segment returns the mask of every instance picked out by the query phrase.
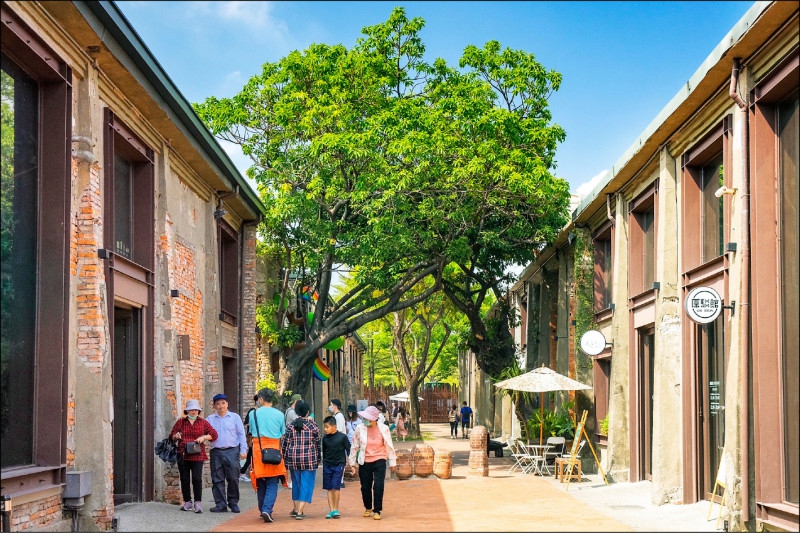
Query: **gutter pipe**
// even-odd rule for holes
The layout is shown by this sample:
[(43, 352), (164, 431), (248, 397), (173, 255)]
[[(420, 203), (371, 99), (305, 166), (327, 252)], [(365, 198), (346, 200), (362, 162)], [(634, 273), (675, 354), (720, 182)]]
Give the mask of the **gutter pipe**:
[(734, 58), (731, 77), (730, 96), (738, 106), (743, 116), (743, 125), (742, 134), (739, 139), (742, 156), (742, 281), (741, 285), (742, 341), (741, 357), (742, 373), (742, 418), (739, 428), (741, 446), (742, 492), (742, 523), (746, 524), (750, 519), (750, 438), (751, 434), (748, 430), (750, 426), (750, 388), (751, 320), (750, 295), (751, 258), (750, 243), (750, 184), (749, 161), (749, 117), (747, 105), (738, 93), (738, 79), (740, 67), (740, 58)]

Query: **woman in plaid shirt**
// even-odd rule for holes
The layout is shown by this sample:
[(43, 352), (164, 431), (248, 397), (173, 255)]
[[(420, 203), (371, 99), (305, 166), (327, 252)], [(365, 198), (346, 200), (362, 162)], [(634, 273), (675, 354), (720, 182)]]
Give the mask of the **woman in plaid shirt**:
[[(203, 483), (202, 476), (203, 465), (207, 458), (205, 442), (217, 440), (218, 435), (215, 429), (205, 419), (198, 417), (202, 409), (197, 399), (192, 399), (187, 402), (184, 412), (185, 416), (178, 419), (170, 433), (170, 438), (178, 442), (179, 454), (178, 467), (182, 494), (184, 503), (181, 507), (182, 511), (202, 512), (201, 504)], [(201, 444), (199, 453), (186, 454), (186, 442), (196, 442)], [(193, 488), (194, 498), (194, 503), (192, 503), (192, 492)]]
[(313, 420), (308, 417), (310, 410), (309, 404), (303, 401), (298, 401), (294, 408), (298, 416), (288, 427), (282, 441), (281, 449), (286, 467), (290, 470), (292, 481), (292, 489), (293, 511), (289, 514), (298, 520), (306, 518), (303, 511), (306, 503), (311, 503), (315, 484), (316, 471), (321, 461), (321, 434), (319, 428)]

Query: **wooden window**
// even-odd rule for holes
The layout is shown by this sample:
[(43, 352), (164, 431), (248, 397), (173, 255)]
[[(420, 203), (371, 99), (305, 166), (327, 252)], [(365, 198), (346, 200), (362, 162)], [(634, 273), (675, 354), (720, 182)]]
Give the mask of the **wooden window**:
[(3, 2), (0, 6), (0, 68), (2, 139), (1, 190), (2, 194), (0, 232), (2, 251), (0, 255), (2, 291), (0, 326), (2, 330), (2, 358), (0, 436), (2, 444), (3, 493), (9, 496), (29, 491), (31, 486), (41, 490), (61, 486), (66, 460), (66, 417), (53, 417), (53, 413), (66, 413), (67, 336), (69, 287), (70, 167), (72, 98), (70, 70)]
[(613, 265), (613, 226), (607, 221), (595, 234), (593, 238), (594, 250), (594, 308), (596, 313), (609, 308), (612, 302), (613, 273), (612, 269)]
[(729, 148), (729, 140), (732, 120), (729, 115), (720, 124), (683, 155), (684, 186), (683, 191), (683, 230), (682, 234), (683, 252), (683, 270), (686, 271), (722, 256), (729, 231), (729, 215), (731, 199), (729, 195), (715, 195), (722, 186), (731, 187), (730, 173), (725, 170), (730, 169), (731, 152)]
[(219, 220), (218, 225), (219, 285), (220, 295), (221, 319), (235, 325), (238, 314), (239, 298), (239, 256), (238, 235), (228, 223), (223, 220)]
[(111, 221), (111, 226), (105, 234), (106, 248), (148, 271), (152, 271), (154, 263), (154, 210), (153, 203), (154, 179), (153, 150), (147, 146), (106, 107), (105, 114), (106, 125), (105, 146), (105, 158), (108, 163), (105, 168), (105, 181), (107, 194), (105, 200), (105, 221)]
[(657, 182), (656, 182), (629, 204), (630, 220), (629, 259), (629, 293), (633, 296), (652, 289), (655, 280), (656, 262), (656, 239), (657, 219), (656, 215), (657, 197)]

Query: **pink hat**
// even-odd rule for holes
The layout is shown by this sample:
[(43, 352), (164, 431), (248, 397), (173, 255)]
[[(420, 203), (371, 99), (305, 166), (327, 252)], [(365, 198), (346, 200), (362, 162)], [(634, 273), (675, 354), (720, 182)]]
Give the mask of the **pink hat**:
[(374, 421), (378, 420), (379, 414), (380, 416), (380, 411), (374, 406), (369, 406), (363, 411), (358, 411), (358, 415), (363, 418), (369, 420)]

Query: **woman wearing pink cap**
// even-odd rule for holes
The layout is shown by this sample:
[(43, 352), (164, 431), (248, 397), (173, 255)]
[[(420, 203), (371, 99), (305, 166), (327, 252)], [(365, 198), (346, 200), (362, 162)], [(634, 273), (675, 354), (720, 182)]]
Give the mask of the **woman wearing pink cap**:
[(355, 474), (356, 462), (359, 466), (358, 470), (361, 487), (362, 500), (365, 508), (364, 517), (372, 517), (380, 521), (381, 517), (387, 461), (391, 472), (394, 473), (396, 464), (396, 454), (392, 441), (391, 433), (387, 425), (377, 423), (380, 413), (377, 407), (371, 405), (357, 413), (364, 423), (356, 427), (349, 458), (350, 471)]

